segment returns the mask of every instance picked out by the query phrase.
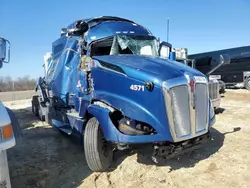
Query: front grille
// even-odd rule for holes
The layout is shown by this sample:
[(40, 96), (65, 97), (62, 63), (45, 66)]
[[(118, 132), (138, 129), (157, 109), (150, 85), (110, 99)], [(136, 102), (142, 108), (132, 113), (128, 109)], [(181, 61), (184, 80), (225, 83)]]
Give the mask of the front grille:
[(181, 86), (175, 87), (170, 90), (170, 92), (172, 103), (172, 110), (174, 125), (175, 133), (177, 137), (180, 137), (185, 136), (191, 134), (190, 116), (189, 109), (189, 103), (188, 90), (187, 86), (183, 85)]
[(209, 84), (209, 97), (211, 100), (219, 98), (219, 83), (218, 82), (210, 81)]
[(196, 84), (195, 89), (196, 87), (195, 100), (195, 110), (196, 116), (195, 120), (196, 124), (196, 132), (203, 130), (206, 128), (207, 121), (208, 105), (208, 97), (207, 86), (204, 84)]
[(192, 138), (206, 133), (208, 129), (208, 117), (209, 101), (208, 86), (206, 83), (197, 81), (195, 85), (195, 89), (194, 93), (191, 92), (191, 88), (187, 82), (187, 78), (181, 78), (183, 79), (169, 81), (164, 83), (164, 96), (166, 108), (170, 131), (174, 142), (183, 141), (183, 140)]

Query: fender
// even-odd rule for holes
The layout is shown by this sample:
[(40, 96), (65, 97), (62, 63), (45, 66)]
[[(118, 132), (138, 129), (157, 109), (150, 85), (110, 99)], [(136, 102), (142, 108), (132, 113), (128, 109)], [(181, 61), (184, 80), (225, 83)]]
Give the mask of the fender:
[(171, 137), (169, 130), (165, 128), (168, 127), (168, 123), (167, 118), (165, 114), (165, 109), (158, 113), (158, 117), (151, 113), (145, 108), (141, 106), (137, 103), (136, 102), (124, 97), (116, 95), (112, 93), (102, 93), (103, 94), (95, 96), (92, 100), (96, 100), (103, 101), (107, 104), (108, 104), (112, 107), (122, 112), (123, 115), (132, 119), (142, 122), (147, 123), (151, 126), (157, 131), (155, 132), (161, 132), (168, 135), (170, 139)]
[(161, 141), (172, 140), (172, 136), (165, 134), (161, 132), (157, 132), (157, 134), (151, 135), (144, 135), (132, 136), (123, 134), (117, 130), (115, 126), (112, 122), (109, 115), (110, 111), (108, 109), (95, 105), (90, 105), (88, 108), (88, 113), (95, 117), (98, 121), (103, 132), (105, 139), (112, 142), (117, 143), (146, 143), (157, 142)]
[[(111, 120), (109, 114), (110, 114), (110, 110), (106, 108), (93, 104), (88, 107), (88, 113), (95, 117), (98, 121), (99, 122), (105, 138), (106, 140), (117, 143), (146, 143), (155, 142), (168, 141), (172, 141), (172, 137), (168, 131), (168, 126), (165, 127), (165, 130), (163, 127), (161, 132), (158, 128), (156, 125), (156, 131), (157, 133), (153, 135), (142, 135), (134, 136), (126, 135), (120, 132), (115, 126)], [(209, 101), (210, 106), (209, 111), (209, 127), (213, 126), (216, 120), (215, 114), (212, 105), (211, 101)]]

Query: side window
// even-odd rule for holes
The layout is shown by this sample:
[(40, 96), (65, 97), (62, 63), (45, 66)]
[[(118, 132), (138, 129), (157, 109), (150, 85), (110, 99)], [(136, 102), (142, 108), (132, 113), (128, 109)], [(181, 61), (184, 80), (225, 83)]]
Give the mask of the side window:
[(113, 38), (109, 38), (104, 40), (98, 41), (96, 42), (91, 45), (91, 51), (90, 56), (92, 56), (90, 57), (95, 56), (110, 55), (111, 49), (112, 48)]

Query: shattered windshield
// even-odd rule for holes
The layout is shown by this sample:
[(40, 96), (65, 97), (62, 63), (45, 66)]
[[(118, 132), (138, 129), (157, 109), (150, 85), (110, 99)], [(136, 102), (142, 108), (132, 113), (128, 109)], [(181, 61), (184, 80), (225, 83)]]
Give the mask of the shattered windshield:
[[(154, 56), (158, 56), (158, 52), (157, 39), (156, 41), (155, 37), (149, 36), (145, 36), (127, 35), (117, 35), (114, 40), (116, 40), (119, 45), (119, 53), (122, 54), (130, 54), (143, 55)], [(115, 47), (115, 41), (113, 44), (114, 49)]]
[(139, 35), (120, 35), (120, 34), (113, 37), (106, 38), (92, 44), (91, 56), (96, 55), (96, 56), (105, 55), (109, 55), (128, 54), (142, 55), (151, 56), (159, 56), (158, 53), (158, 42), (155, 37), (151, 36)]

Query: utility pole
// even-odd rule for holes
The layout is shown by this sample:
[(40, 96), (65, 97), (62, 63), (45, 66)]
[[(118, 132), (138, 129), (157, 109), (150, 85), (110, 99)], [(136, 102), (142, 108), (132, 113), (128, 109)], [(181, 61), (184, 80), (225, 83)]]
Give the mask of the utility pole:
[(12, 101), (16, 100), (15, 99), (15, 82), (13, 78), (12, 79), (12, 95), (13, 93), (12, 97)]
[(169, 18), (167, 18), (167, 43), (169, 39)]

